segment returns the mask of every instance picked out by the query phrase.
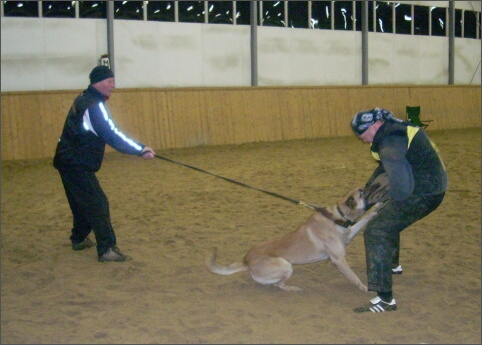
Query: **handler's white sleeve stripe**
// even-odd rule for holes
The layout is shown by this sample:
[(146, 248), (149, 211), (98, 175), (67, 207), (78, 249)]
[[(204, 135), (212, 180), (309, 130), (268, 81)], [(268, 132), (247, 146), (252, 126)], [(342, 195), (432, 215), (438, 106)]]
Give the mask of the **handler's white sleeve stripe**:
[(99, 107), (101, 110), (103, 114), (103, 116), (105, 120), (109, 125), (111, 129), (114, 133), (120, 137), (127, 143), (138, 150), (142, 150), (142, 146), (139, 145), (129, 138), (123, 133), (117, 129), (114, 123), (110, 117), (109, 116), (108, 112), (105, 108), (103, 103), (99, 103)]
[(88, 109), (87, 109), (84, 114), (83, 117), (83, 127), (88, 131), (90, 131), (93, 132), (97, 137), (98, 135), (93, 128), (92, 124), (90, 120), (90, 115)]

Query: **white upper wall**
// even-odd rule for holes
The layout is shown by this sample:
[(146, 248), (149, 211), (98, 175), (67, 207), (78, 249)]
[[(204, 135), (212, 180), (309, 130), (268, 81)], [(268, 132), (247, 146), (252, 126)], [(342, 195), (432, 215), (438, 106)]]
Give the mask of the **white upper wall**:
[(101, 55), (107, 52), (107, 24), (105, 20), (93, 19), (74, 20), (72, 19), (1, 17), (1, 91), (53, 90), (85, 88), (90, 70), (97, 64)]
[(211, 25), (207, 24), (148, 22), (136, 21), (116, 21), (114, 28), (116, 84), (120, 87), (128, 88), (135, 87), (172, 87), (195, 86), (250, 86), (250, 26)]
[[(172, 87), (216, 87), (247, 86), (251, 85), (250, 27), (245, 25), (198, 24), (127, 20), (114, 20), (114, 63), (117, 88)], [(1, 91), (59, 90), (82, 89), (88, 85), (88, 74), (107, 50), (107, 21), (103, 19), (80, 19), (1, 17)], [(353, 31), (319, 30), (266, 27), (257, 27), (258, 86), (361, 85), (362, 67), (361, 32)], [(369, 32), (368, 37), (368, 84), (421, 84), (435, 85), (448, 83), (448, 37), (418, 36)], [(455, 84), (481, 84), (481, 39), (455, 38)]]
[(361, 62), (361, 33), (325, 30), (287, 29), (281, 35), (280, 28), (272, 27), (260, 27), (257, 29), (258, 35), (258, 86), (265, 86), (305, 86), (328, 85), (360, 85), (362, 81)]

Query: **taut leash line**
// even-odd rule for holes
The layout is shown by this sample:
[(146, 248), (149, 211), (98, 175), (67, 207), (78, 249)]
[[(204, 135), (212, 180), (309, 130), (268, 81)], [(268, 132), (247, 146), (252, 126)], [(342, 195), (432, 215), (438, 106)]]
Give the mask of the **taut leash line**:
[(155, 154), (154, 156), (157, 158), (189, 168), (224, 180), (241, 186), (259, 191), (265, 193), (269, 195), (274, 196), (293, 203), (304, 206), (316, 211), (319, 210), (320, 207), (316, 205), (303, 202), (303, 201), (291, 198), (269, 191), (248, 185), (244, 183), (228, 178), (221, 176), (193, 166), (173, 160), (172, 159)]

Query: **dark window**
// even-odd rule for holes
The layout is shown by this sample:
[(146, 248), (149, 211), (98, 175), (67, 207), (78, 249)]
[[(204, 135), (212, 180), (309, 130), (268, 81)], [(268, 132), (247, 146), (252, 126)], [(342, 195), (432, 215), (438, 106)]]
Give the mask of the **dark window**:
[(208, 1), (208, 22), (210, 23), (229, 24), (233, 24), (233, 1)]
[(432, 27), (432, 35), (435, 36), (446, 36), (446, 19), (447, 13), (446, 8), (438, 7), (432, 7), (431, 9), (432, 13), (432, 17), (431, 21)]
[(374, 1), (370, 1), (370, 4), (368, 12), (369, 23), (368, 26), (371, 29), (368, 31), (372, 31), (375, 32), (377, 25), (377, 17), (375, 12), (376, 10), (376, 2)]
[(478, 23), (479, 23), (478, 28), (479, 32), (478, 30), (478, 39), (481, 39), (482, 35), (482, 13), (480, 12), (478, 12)]
[(464, 15), (462, 10), (460, 10), (456, 9), (455, 12), (455, 37), (462, 37), (463, 24), (462, 20), (462, 16)]
[(288, 1), (288, 27), (297, 28), (308, 28), (308, 1)]
[(42, 1), (42, 16), (44, 17), (71, 18), (75, 18), (75, 6), (72, 1)]
[(374, 32), (375, 30), (376, 25), (375, 20), (375, 1), (368, 1), (368, 31)]
[[(393, 3), (391, 3), (376, 1), (376, 31), (384, 33), (393, 33)], [(398, 7), (397, 9), (397, 16), (398, 14)], [(398, 34), (398, 29), (397, 32)]]
[(3, 1), (4, 11), (4, 16), (11, 17), (9, 16), (16, 17), (38, 17), (39, 15), (38, 1)]
[(143, 1), (114, 1), (114, 19), (124, 19), (143, 20)]
[[(361, 19), (362, 9), (362, 5), (361, 7), (362, 2), (360, 1), (355, 1), (355, 30), (357, 31), (361, 31), (362, 27)], [(368, 5), (368, 2), (367, 3)]]
[(249, 25), (251, 24), (250, 17), (250, 1), (236, 1), (236, 24), (245, 25)]
[(175, 22), (175, 6), (174, 1), (149, 1), (147, 4), (147, 20), (157, 21), (170, 22)]
[(284, 11), (284, 1), (262, 1), (262, 26), (276, 26), (283, 27), (285, 26)]
[(204, 15), (204, 1), (179, 1), (179, 22), (204, 23), (205, 22)]
[(106, 1), (79, 1), (79, 17), (82, 18), (107, 18)]
[(416, 6), (418, 5), (414, 6), (414, 34), (417, 35), (429, 35), (429, 7), (427, 6)]
[(312, 18), (310, 19), (311, 23), (311, 27), (315, 29), (331, 29), (331, 1), (312, 1)]
[(355, 12), (356, 18), (355, 23), (356, 27), (356, 31), (362, 31), (362, 12), (363, 10), (362, 3), (366, 3), (367, 7), (368, 15), (367, 21), (368, 19), (368, 31), (374, 32), (373, 31), (373, 26), (374, 28), (373, 21), (373, 1), (355, 1)]
[(464, 37), (467, 38), (477, 38), (477, 19), (478, 13), (473, 11), (464, 11)]
[(397, 34), (403, 34), (412, 35), (412, 5), (399, 4), (395, 8), (395, 29)]
[(334, 21), (335, 19), (334, 26), (335, 30), (353, 30), (353, 23), (354, 19), (353, 12), (353, 1), (335, 1), (334, 6)]

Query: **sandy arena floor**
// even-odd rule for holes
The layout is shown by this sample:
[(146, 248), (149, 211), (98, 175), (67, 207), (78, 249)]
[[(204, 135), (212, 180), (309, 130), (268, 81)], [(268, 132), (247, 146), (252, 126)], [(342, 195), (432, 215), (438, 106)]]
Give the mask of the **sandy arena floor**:
[[(307, 219), (311, 210), (255, 190), (240, 186), (186, 167), (158, 159), (147, 161), (117, 153), (108, 153), (98, 177), (110, 200), (112, 218), (120, 249), (134, 259), (125, 263), (98, 263), (95, 248), (79, 252), (72, 251), (69, 240), (71, 216), (57, 171), (51, 165), (51, 160), (2, 162), (1, 237), (1, 342), (6, 344), (151, 343), (263, 343), (443, 344), (481, 344), (481, 280), (480, 129), (472, 129), (429, 132), (439, 148), (449, 170), (449, 190), (439, 209), (403, 232), (401, 259), (405, 273), (394, 278), (394, 291), (399, 311), (383, 314), (355, 314), (351, 309), (367, 302), (375, 294), (358, 291), (329, 261), (297, 266), (289, 283), (305, 288), (303, 293), (289, 292), (255, 283), (246, 272), (230, 276), (215, 275), (206, 270), (205, 261), (214, 246), (219, 247), (219, 262), (227, 263), (239, 260), (252, 245), (293, 230)], [(160, 155), (242, 182), (296, 199), (324, 206), (332, 205), (349, 189), (363, 185), (376, 165), (369, 155), (369, 147), (354, 137), (158, 151)], [(362, 280), (366, 282), (363, 237), (358, 235), (348, 247), (347, 260)]]

